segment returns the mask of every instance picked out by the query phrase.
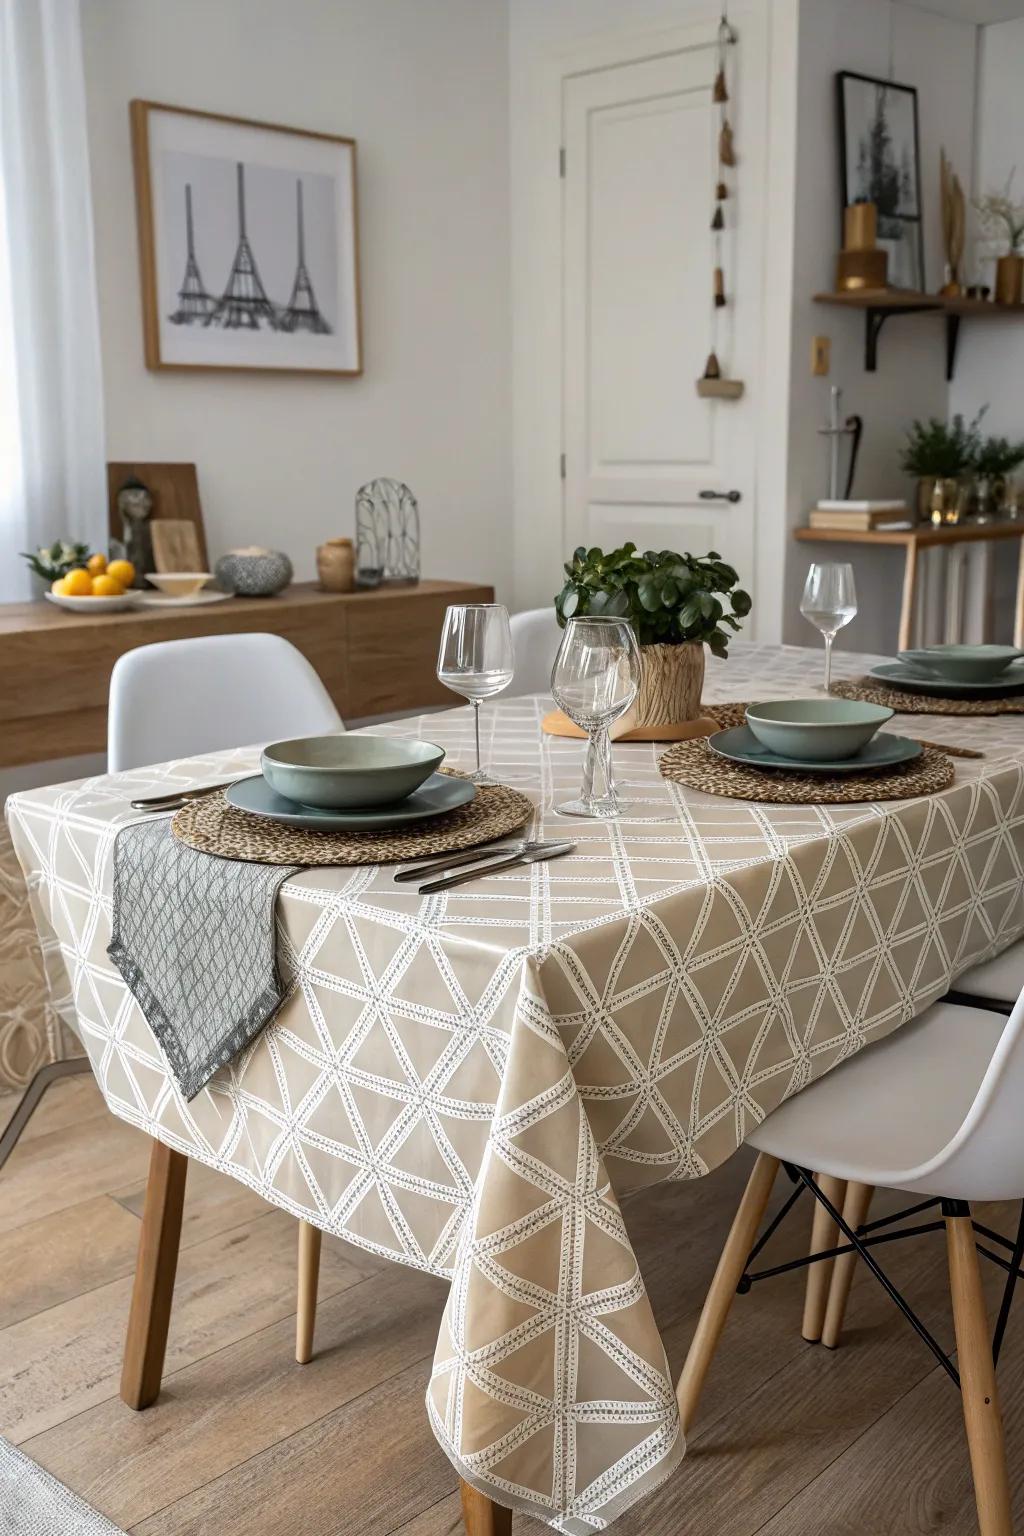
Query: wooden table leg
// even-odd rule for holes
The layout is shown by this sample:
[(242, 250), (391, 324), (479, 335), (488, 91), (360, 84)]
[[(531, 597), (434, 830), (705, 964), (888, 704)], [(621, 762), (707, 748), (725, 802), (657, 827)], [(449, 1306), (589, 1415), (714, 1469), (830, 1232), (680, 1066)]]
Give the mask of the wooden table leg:
[(512, 1522), (512, 1510), (496, 1503), (460, 1478), (460, 1487), (463, 1519), (466, 1536), (510, 1536)]
[(964, 1420), (974, 1483), (980, 1536), (1013, 1536), (1003, 1428), (997, 1390), (991, 1343), (973, 1229), (970, 1214), (946, 1215), (947, 1251)]
[(298, 1245), (298, 1289), (296, 1331), (296, 1361), (301, 1364), (308, 1363), (312, 1359), (322, 1235), (320, 1229), (305, 1221), (300, 1219)]
[(1018, 647), (1024, 646), (1024, 538), (1018, 542), (1018, 567), (1014, 619), (1013, 644)]
[(676, 1388), (676, 1394), (683, 1431), (688, 1432), (693, 1422), (704, 1381), (725, 1323), (773, 1186), (779, 1165), (778, 1160), (762, 1152), (757, 1158), (725, 1244)]
[(913, 646), (913, 625), (916, 597), (916, 585), (918, 554), (917, 539), (910, 539), (906, 545), (903, 587), (898, 639), (898, 650), (907, 650)]
[(142, 1410), (156, 1400), (160, 1390), (178, 1254), (188, 1157), (155, 1140), (152, 1149), (121, 1379), (121, 1398), (133, 1409)]
[[(834, 1260), (826, 1259), (808, 1266), (802, 1327), (802, 1335), (807, 1342), (817, 1342), (821, 1339)], [(809, 1252), (812, 1254), (838, 1246), (839, 1229), (820, 1202), (815, 1201)], [(835, 1209), (842, 1210), (846, 1187), (845, 1181), (829, 1175), (818, 1175), (815, 1181)]]

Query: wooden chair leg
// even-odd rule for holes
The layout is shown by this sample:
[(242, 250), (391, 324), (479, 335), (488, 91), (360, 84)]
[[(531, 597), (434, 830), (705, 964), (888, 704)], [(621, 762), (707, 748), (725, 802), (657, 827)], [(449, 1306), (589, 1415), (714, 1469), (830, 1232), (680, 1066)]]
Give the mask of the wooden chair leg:
[(703, 1385), (772, 1189), (779, 1165), (778, 1160), (764, 1153), (759, 1153), (721, 1255), (677, 1385), (676, 1394), (683, 1431), (687, 1433), (693, 1421)]
[(992, 1346), (983, 1293), (974, 1234), (970, 1215), (946, 1215), (947, 1251), (964, 1419), (973, 1476), (980, 1536), (1013, 1536), (1003, 1429), (992, 1354)]
[[(817, 1342), (821, 1338), (834, 1260), (829, 1259), (808, 1266), (801, 1335), (809, 1342)], [(821, 1204), (815, 1201), (809, 1253), (813, 1254), (837, 1246), (839, 1228)], [(846, 1186), (844, 1180), (828, 1175), (816, 1175), (816, 1182), (835, 1209), (842, 1209)]]
[[(858, 1258), (857, 1253), (849, 1253), (834, 1260), (821, 1336), (821, 1343), (829, 1348), (836, 1348), (839, 1344), (847, 1302)], [(847, 1225), (855, 1231), (866, 1220), (873, 1193), (873, 1187), (856, 1181), (849, 1181), (841, 1213)]]
[(496, 1503), (460, 1478), (460, 1487), (463, 1519), (466, 1536), (510, 1536), (512, 1522), (512, 1510)]
[(296, 1335), (296, 1361), (301, 1364), (308, 1363), (312, 1359), (322, 1234), (320, 1229), (303, 1220), (299, 1224), (298, 1251), (298, 1285)]
[(156, 1400), (160, 1390), (177, 1263), (188, 1160), (186, 1156), (155, 1140), (151, 1154), (144, 1210), (121, 1377), (121, 1397), (132, 1409), (143, 1410)]

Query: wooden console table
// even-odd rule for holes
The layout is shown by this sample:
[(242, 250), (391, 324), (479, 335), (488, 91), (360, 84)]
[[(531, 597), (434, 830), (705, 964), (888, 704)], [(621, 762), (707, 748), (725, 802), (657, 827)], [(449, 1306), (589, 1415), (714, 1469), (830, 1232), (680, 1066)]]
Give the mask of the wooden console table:
[(967, 523), (938, 527), (928, 524), (917, 524), (909, 528), (853, 531), (845, 530), (800, 528), (794, 531), (798, 541), (879, 546), (902, 546), (905, 550), (903, 587), (899, 628), (898, 649), (903, 650), (911, 648), (919, 570), (918, 551), (930, 548), (952, 548), (966, 544), (1012, 539), (1017, 541), (1017, 582), (1014, 612), (1014, 645), (1024, 645), (1024, 543), (1024, 521), (997, 521), (989, 523)]
[[(326, 593), (313, 584), (295, 584), (275, 598), (235, 598), (216, 605), (164, 610), (148, 607), (112, 614), (72, 613), (42, 601), (0, 606), (0, 643), (4, 663), (0, 673), (0, 768), (105, 750), (109, 676), (117, 658), (129, 650), (148, 643), (207, 635), (260, 631), (278, 633), (292, 642), (316, 668), (345, 720), (453, 702), (452, 695), (434, 677), (443, 614), (450, 603), (493, 601), (493, 588), (482, 584), (427, 579), (414, 587), (388, 587), (345, 594)], [(167, 709), (181, 708), (181, 700), (167, 699)]]

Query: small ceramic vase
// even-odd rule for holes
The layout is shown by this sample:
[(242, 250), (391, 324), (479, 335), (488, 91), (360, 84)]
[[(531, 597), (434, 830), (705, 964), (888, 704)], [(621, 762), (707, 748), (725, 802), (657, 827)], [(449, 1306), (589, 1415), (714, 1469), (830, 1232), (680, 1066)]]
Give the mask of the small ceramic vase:
[(349, 538), (338, 538), (327, 541), (317, 549), (317, 569), (321, 587), (328, 591), (345, 593), (354, 590), (355, 555), (353, 541)]

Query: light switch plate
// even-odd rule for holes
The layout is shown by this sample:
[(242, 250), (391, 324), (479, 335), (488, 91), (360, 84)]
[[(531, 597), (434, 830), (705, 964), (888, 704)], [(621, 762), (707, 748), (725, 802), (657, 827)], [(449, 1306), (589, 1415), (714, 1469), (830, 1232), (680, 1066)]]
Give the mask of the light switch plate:
[(812, 338), (811, 361), (811, 371), (813, 376), (828, 376), (830, 369), (830, 338), (826, 336), (816, 336)]

